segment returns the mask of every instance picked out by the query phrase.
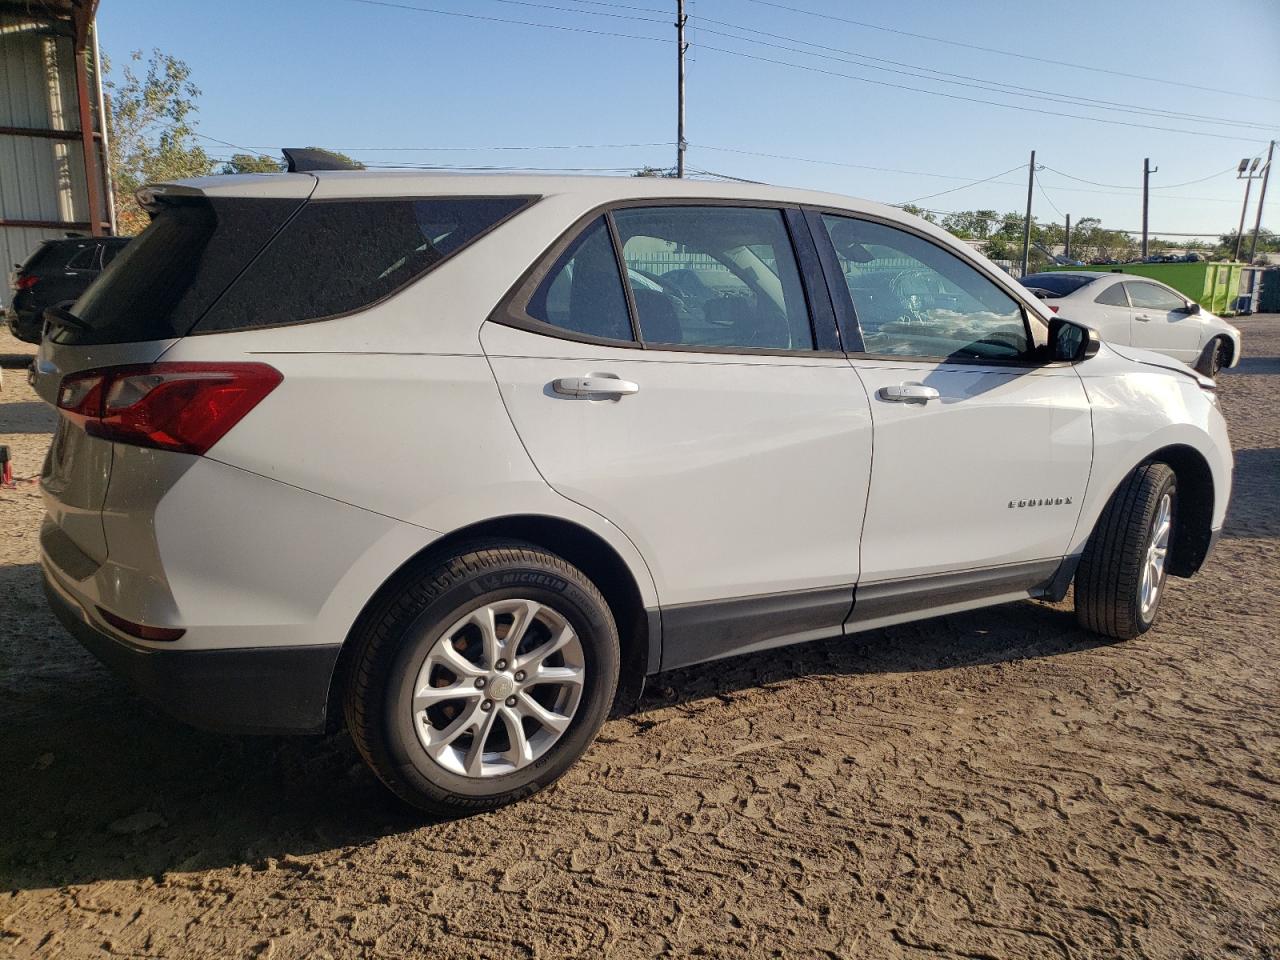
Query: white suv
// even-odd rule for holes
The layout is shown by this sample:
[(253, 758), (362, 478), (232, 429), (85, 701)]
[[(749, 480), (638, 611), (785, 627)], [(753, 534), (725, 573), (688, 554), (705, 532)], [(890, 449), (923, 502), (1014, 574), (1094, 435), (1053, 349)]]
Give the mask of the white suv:
[(36, 365), (37, 388), (62, 414), (41, 480), (49, 514), (40, 536), (49, 603), (66, 626), (94, 653), (179, 718), (221, 729), (317, 732), (344, 716), (359, 749), (391, 790), (428, 811), (473, 811), (518, 799), (554, 781), (585, 750), (613, 705), (631, 703), (646, 676), (701, 661), (1022, 598), (1062, 599), (1072, 581), (1081, 623), (1110, 637), (1131, 638), (1152, 625), (1168, 574), (1190, 576), (1202, 565), (1225, 519), (1232, 458), (1211, 381), (1157, 354), (1102, 345), (1091, 331), (1055, 317), (1029, 292), (941, 230), (892, 208), (831, 195), (762, 186), (653, 179), (472, 176), (351, 171), (195, 179), (148, 189), (154, 220), (71, 309), (52, 316)]

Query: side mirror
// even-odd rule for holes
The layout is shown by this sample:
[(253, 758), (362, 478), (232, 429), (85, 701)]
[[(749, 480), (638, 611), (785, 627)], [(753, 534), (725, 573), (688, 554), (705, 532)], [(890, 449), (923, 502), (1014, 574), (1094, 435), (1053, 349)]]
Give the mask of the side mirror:
[(1201, 306), (1199, 303), (1192, 301), (1187, 304), (1184, 312), (1191, 316), (1195, 316), (1201, 314)]
[(1054, 317), (1050, 322), (1049, 328), (1048, 351), (1051, 361), (1080, 362), (1093, 356), (1098, 352), (1101, 341), (1096, 330), (1080, 325), (1061, 317)]

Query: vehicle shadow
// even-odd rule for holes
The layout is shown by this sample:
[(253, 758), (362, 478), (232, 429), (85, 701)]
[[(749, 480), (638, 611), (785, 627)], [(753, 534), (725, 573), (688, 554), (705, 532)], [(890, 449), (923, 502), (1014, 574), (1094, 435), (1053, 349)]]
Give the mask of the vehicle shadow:
[[(221, 736), (191, 729), (161, 714), (102, 668), (53, 621), (38, 593), (39, 567), (30, 564), (0, 567), (0, 596), (6, 611), (0, 631), (0, 847), (0, 887), (28, 889), (247, 864), (260, 868), (287, 858), (371, 843), (385, 836), (417, 830), (433, 823), (394, 800), (365, 768), (346, 733), (314, 738)], [(670, 706), (806, 676), (942, 670), (1027, 658), (1072, 654), (1106, 642), (1078, 630), (1072, 615), (1039, 603), (1025, 602), (687, 668), (655, 678), (648, 693), (622, 723), (638, 724), (643, 737), (644, 715)]]
[(9, 369), (21, 369), (25, 370), (32, 362), (34, 357), (34, 353), (0, 353), (0, 368)]
[[(1257, 357), (1243, 356), (1235, 368), (1229, 368), (1221, 371), (1220, 376), (1229, 377), (1237, 375), (1271, 375), (1280, 374), (1280, 357)], [(1247, 352), (1247, 346), (1242, 352)]]
[(0, 434), (50, 434), (56, 422), (57, 414), (51, 406), (40, 401), (21, 401), (7, 402), (0, 399)]
[(1246, 448), (1234, 450), (1234, 468), (1231, 500), (1223, 536), (1236, 539), (1280, 538), (1280, 517), (1275, 513), (1274, 502), (1277, 487), (1280, 483), (1280, 448)]

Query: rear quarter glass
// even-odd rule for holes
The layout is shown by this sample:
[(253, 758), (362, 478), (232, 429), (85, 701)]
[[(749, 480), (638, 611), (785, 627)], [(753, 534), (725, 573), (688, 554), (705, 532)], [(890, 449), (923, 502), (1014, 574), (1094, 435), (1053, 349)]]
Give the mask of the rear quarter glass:
[(61, 345), (100, 345), (169, 339), (185, 335), (305, 201), (293, 199), (183, 197), (165, 201), (145, 231), (122, 249), (71, 310), (86, 324), (86, 329), (58, 326), (49, 338)]
[(532, 202), (529, 196), (491, 197), (377, 198), (310, 200), (192, 330), (194, 334), (216, 333), (327, 319), (366, 308), (415, 281)]

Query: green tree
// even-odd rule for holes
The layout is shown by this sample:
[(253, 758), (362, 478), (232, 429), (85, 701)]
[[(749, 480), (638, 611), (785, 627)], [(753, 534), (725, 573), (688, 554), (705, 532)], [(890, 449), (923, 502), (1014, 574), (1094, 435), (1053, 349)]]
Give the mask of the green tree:
[(672, 168), (662, 168), (646, 165), (630, 175), (634, 177), (665, 178), (672, 178), (676, 177), (676, 171)]
[(219, 171), (223, 174), (264, 173), (276, 173), (281, 172), (286, 168), (282, 161), (269, 156), (244, 153), (234, 153), (230, 160), (223, 163)]
[[(141, 75), (136, 70), (144, 64), (142, 51), (133, 51), (119, 77), (106, 81), (107, 119), (110, 146), (108, 160), (114, 195), (118, 229), (122, 234), (133, 235), (145, 227), (149, 217), (138, 205), (134, 193), (146, 183), (205, 175), (212, 171), (212, 161), (204, 149), (197, 144), (191, 120), (201, 91), (190, 80), (190, 67), (183, 61), (154, 48)], [(104, 56), (104, 75), (111, 67)]]
[(929, 211), (916, 205), (908, 203), (903, 205), (901, 208), (904, 212), (921, 218), (932, 223), (936, 222), (935, 216)]

